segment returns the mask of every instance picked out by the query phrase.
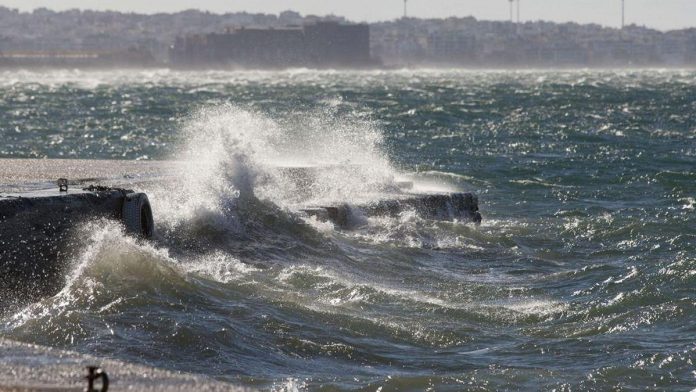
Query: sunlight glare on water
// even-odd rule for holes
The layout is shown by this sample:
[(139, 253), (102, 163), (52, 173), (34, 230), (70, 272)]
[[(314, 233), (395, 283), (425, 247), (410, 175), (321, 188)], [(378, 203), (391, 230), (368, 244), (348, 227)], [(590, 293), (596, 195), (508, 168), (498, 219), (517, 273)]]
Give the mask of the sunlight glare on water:
[[(154, 72), (6, 71), (0, 73), (2, 118), (0, 157), (176, 160), (176, 178), (148, 187), (160, 233), (153, 243), (142, 243), (125, 236), (118, 224), (87, 222), (67, 284), (58, 295), (1, 315), (0, 337), (66, 349), (273, 390), (337, 389), (386, 390), (524, 390), (693, 389), (696, 322), (696, 214), (696, 73), (692, 71), (626, 70), (491, 72), (454, 70), (233, 72)], [(301, 206), (377, 200), (389, 195), (395, 182), (411, 183), (414, 193), (473, 191), (479, 196), (483, 225), (426, 220), (408, 211), (392, 217), (366, 217), (350, 230), (296, 214)]]

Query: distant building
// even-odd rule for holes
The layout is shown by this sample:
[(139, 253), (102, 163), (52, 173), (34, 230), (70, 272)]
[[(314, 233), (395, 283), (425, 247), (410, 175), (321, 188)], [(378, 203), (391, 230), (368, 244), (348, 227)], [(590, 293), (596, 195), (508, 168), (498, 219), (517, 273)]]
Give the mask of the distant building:
[(178, 37), (170, 50), (170, 61), (174, 66), (191, 67), (218, 66), (230, 66), (264, 68), (306, 67), (364, 67), (372, 64), (370, 53), (370, 27), (366, 24), (344, 24), (332, 21), (323, 21), (300, 26), (290, 26), (283, 28), (239, 28), (220, 33), (216, 33)]
[(473, 36), (454, 31), (437, 31), (430, 34), (428, 38), (428, 60), (436, 62), (460, 64), (470, 64), (475, 62), (477, 54), (476, 51), (476, 38)]

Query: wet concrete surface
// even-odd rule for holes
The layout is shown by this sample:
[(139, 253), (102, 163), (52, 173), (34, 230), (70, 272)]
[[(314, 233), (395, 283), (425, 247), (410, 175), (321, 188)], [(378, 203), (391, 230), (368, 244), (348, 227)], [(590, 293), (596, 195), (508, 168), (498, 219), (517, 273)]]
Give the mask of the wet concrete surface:
[(115, 186), (143, 182), (173, 174), (175, 162), (169, 161), (88, 160), (52, 159), (0, 159), (0, 192), (17, 192), (52, 187), (59, 178), (66, 178), (74, 185), (98, 183), (104, 185)]
[[(0, 391), (83, 391), (86, 386), (87, 366), (98, 366), (106, 372), (110, 381), (109, 391), (198, 391), (202, 392), (231, 391), (250, 391), (250, 390), (210, 379), (202, 376), (173, 372), (80, 354), (72, 352), (0, 339)], [(102, 385), (97, 381), (95, 387)]]

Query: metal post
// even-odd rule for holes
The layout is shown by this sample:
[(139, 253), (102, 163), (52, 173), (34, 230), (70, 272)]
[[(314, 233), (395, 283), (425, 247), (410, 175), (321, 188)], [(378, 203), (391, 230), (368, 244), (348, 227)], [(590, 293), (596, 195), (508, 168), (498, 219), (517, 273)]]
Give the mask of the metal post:
[(622, 0), (622, 15), (621, 28), (624, 29), (625, 27), (625, 0)]

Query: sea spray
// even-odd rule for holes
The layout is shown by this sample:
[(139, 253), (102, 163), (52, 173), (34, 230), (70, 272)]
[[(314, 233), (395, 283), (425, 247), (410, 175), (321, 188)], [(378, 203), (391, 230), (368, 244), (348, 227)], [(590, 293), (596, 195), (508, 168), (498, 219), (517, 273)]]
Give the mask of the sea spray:
[(128, 300), (133, 300), (150, 292), (169, 286), (168, 291), (174, 286), (184, 283), (177, 278), (175, 262), (170, 258), (166, 249), (159, 248), (126, 235), (122, 226), (116, 222), (105, 220), (88, 222), (78, 228), (76, 235), (82, 238), (80, 251), (68, 273), (65, 287), (55, 295), (28, 306), (9, 317), (7, 327), (15, 331), (19, 337), (27, 338), (26, 333), (33, 338), (48, 344), (52, 340), (74, 340), (76, 334), (83, 334), (82, 316), (94, 313), (98, 321), (99, 314), (119, 303), (128, 306)]
[[(3, 127), (2, 155), (28, 157), (171, 158), (182, 161), (179, 178), (152, 199), (161, 235), (151, 244), (138, 243), (106, 223), (82, 236), (83, 272), (77, 270), (67, 292), (1, 319), (1, 337), (106, 356), (267, 389), (288, 387), (347, 390), (515, 390), (693, 389), (696, 326), (694, 214), (688, 199), (694, 195), (694, 107), (696, 74), (691, 71), (529, 71), (513, 73), (446, 70), (416, 70), (361, 72), (182, 72), (166, 71), (53, 73), (49, 77), (8, 72), (0, 80), (8, 115)], [(296, 206), (353, 196), (369, 200), (389, 194), (389, 177), (410, 174), (430, 192), (438, 183), (478, 192), (485, 218), (481, 226), (422, 220), (412, 214), (373, 220), (351, 231), (299, 218)], [(292, 173), (293, 159), (302, 167), (313, 165), (321, 186), (304, 193)], [(197, 140), (198, 151), (187, 157), (186, 140)], [(31, 104), (14, 98), (35, 96)]]

